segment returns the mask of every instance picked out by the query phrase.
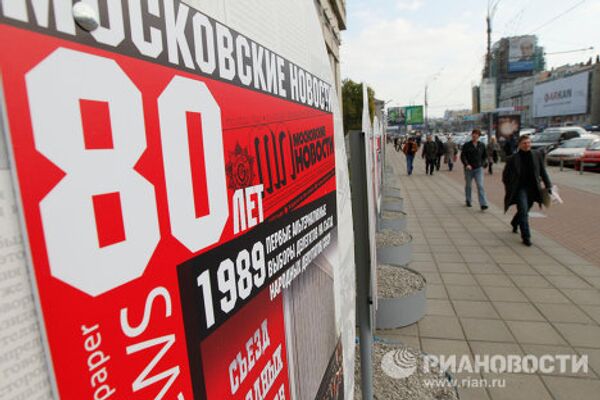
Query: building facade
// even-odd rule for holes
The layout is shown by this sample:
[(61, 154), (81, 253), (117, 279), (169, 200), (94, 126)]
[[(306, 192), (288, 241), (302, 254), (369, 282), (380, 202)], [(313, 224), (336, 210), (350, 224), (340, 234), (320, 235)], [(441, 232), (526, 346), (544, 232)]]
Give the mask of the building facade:
[(340, 60), (341, 31), (346, 30), (346, 17), (345, 0), (315, 0), (315, 5), (320, 19), (326, 46), (334, 78), (338, 96), (341, 104), (341, 83)]
[(597, 58), (595, 63), (567, 65), (548, 71), (543, 71), (531, 77), (524, 77), (502, 83), (500, 87), (499, 100), (499, 108), (514, 109), (508, 112), (514, 114), (520, 112), (522, 127), (534, 127), (568, 125), (600, 125), (600, 63)]

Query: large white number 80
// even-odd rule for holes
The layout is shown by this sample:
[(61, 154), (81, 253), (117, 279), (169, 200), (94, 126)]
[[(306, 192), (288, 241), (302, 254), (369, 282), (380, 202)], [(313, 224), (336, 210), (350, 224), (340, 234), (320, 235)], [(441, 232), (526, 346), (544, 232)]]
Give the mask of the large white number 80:
[[(50, 55), (26, 75), (26, 82), (36, 149), (67, 174), (40, 203), (41, 213), (51, 275), (93, 296), (107, 292), (142, 275), (160, 238), (154, 187), (133, 169), (146, 147), (143, 104), (137, 87), (113, 60), (62, 48)], [(159, 99), (161, 122), (163, 141), (169, 205), (174, 235), (192, 251), (197, 251), (218, 241), (228, 215), (224, 170), (207, 178), (211, 215), (197, 219), (190, 213), (190, 198), (193, 206), (193, 184), (188, 178), (178, 182), (172, 180), (178, 172), (189, 178), (189, 166), (183, 168), (177, 158), (182, 156), (182, 140), (186, 110), (202, 112), (202, 120), (211, 130), (204, 135), (205, 156), (211, 156), (205, 162), (223, 162), (220, 112), (204, 84), (191, 80), (174, 78)], [(80, 99), (106, 102), (109, 106), (113, 149), (86, 149), (80, 107)], [(101, 248), (99, 244), (92, 196), (119, 192), (125, 240)], [(208, 236), (208, 222), (215, 233)], [(203, 86), (204, 92), (194, 95)], [(194, 221), (185, 223), (185, 217)]]

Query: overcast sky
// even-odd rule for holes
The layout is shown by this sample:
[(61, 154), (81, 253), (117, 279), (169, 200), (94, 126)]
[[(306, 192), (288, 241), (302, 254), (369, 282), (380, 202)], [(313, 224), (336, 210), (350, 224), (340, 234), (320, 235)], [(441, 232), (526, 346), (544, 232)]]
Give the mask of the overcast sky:
[[(342, 77), (366, 82), (375, 89), (377, 99), (392, 100), (388, 105), (423, 104), (425, 83), (429, 82), (429, 117), (442, 116), (446, 109), (471, 108), (471, 86), (480, 80), (486, 45), (486, 33), (485, 18), (487, 10), (487, 0), (347, 0), (347, 30), (342, 33), (341, 61)], [(492, 23), (492, 43), (503, 37), (534, 33), (538, 35), (538, 43), (549, 53), (585, 48), (593, 46), (595, 50), (546, 56), (548, 68), (584, 61), (600, 53), (600, 0), (501, 0)], [(575, 6), (573, 10), (561, 16), (565, 11)]]

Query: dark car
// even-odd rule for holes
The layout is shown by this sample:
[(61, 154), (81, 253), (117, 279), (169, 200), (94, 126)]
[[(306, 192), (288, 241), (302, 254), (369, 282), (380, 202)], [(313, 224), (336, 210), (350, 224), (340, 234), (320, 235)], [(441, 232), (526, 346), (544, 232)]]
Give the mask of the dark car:
[(565, 141), (574, 138), (576, 138), (588, 133), (586, 130), (580, 127), (573, 126), (569, 127), (554, 127), (545, 129), (544, 131), (532, 138), (532, 149), (541, 150), (546, 153), (552, 150)]

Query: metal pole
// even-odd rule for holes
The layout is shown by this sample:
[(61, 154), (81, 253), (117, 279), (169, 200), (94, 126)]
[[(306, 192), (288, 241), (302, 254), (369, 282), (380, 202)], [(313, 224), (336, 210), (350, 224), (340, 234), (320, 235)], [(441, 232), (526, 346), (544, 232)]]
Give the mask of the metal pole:
[[(486, 19), (487, 25), (487, 47), (488, 69), (488, 77), (491, 82), (492, 76), (492, 66), (491, 43), (491, 20), (490, 11), (488, 7), (488, 15)], [(489, 119), (488, 124), (489, 127), (488, 132), (488, 143), (492, 142), (491, 141), (491, 137), (493, 128), (493, 115), (491, 111), (488, 115)], [(494, 99), (496, 95), (494, 92)]]
[(560, 158), (560, 170), (562, 173), (564, 165), (564, 161), (563, 158)]
[(367, 194), (365, 133), (358, 131), (350, 131), (350, 157), (352, 200), (355, 252), (356, 278), (357, 298), (356, 303), (359, 328), (361, 372), (361, 380), (362, 400), (373, 400), (373, 388), (372, 379), (373, 375), (372, 358), (372, 347), (373, 337), (370, 310), (371, 305), (370, 290), (371, 285), (370, 266), (370, 250), (368, 233), (370, 229), (365, 229), (369, 223), (368, 201)]

